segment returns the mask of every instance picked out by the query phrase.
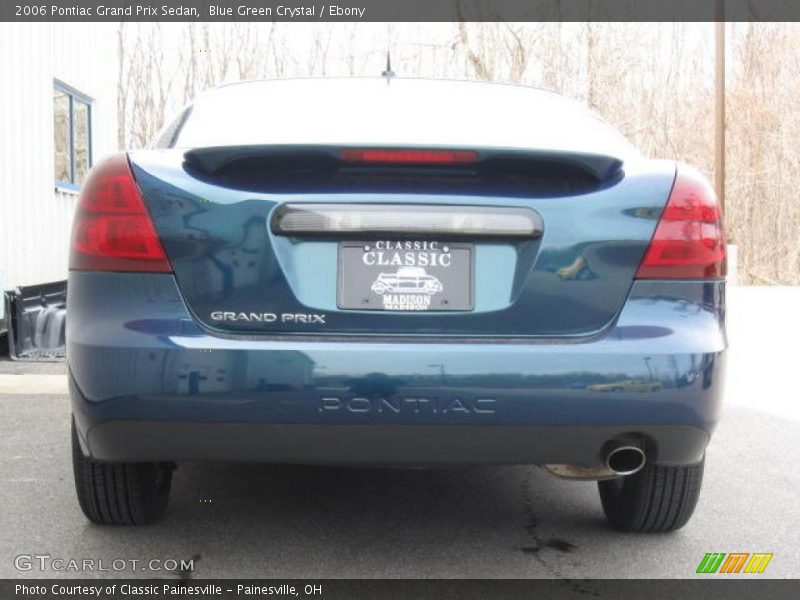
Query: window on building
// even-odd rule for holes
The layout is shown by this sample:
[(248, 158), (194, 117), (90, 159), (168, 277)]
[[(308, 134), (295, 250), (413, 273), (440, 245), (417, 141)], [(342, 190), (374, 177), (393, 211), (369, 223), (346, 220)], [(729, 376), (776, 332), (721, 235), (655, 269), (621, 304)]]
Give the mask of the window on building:
[(77, 189), (82, 183), (92, 163), (91, 140), (91, 130), (92, 108), (90, 98), (59, 82), (54, 83), (54, 177), (57, 185)]

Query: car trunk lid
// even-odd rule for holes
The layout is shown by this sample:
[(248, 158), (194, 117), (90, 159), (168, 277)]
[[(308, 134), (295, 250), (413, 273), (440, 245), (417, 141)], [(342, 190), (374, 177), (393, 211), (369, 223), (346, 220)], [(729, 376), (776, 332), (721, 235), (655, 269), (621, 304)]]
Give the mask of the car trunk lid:
[(365, 148), (318, 146), (254, 146), (250, 145), (177, 150), (149, 150), (130, 154), (133, 171), (175, 273), (184, 300), (197, 319), (209, 329), (233, 335), (394, 336), (524, 338), (591, 337), (610, 325), (621, 309), (675, 179), (674, 163), (562, 151), (491, 148)]

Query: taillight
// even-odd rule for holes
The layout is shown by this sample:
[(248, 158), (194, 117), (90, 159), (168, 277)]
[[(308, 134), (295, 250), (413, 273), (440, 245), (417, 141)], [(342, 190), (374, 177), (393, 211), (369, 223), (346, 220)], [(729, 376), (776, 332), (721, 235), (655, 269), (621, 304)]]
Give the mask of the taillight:
[(635, 277), (642, 279), (700, 279), (725, 277), (726, 252), (721, 213), (714, 191), (704, 176), (695, 170), (680, 166), (670, 196), (659, 221), (650, 244)]
[(111, 156), (93, 168), (83, 187), (73, 223), (70, 269), (77, 270), (128, 271), (137, 272), (172, 272), (171, 268), (127, 161), (127, 156), (123, 153)]
[(341, 160), (347, 162), (401, 164), (428, 164), (447, 165), (468, 164), (475, 163), (478, 158), (477, 152), (469, 150), (410, 149), (376, 148), (346, 148), (341, 150), (340, 155)]

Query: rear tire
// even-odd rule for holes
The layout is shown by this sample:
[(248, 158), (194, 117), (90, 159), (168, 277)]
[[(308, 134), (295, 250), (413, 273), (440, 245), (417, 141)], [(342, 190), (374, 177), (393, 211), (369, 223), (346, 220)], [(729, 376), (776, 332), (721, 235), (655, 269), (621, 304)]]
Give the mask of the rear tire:
[(155, 522), (163, 516), (167, 505), (172, 479), (172, 467), (161, 463), (110, 463), (96, 461), (84, 456), (77, 437), (77, 432), (73, 420), (72, 427), (72, 454), (75, 485), (80, 507), (87, 518), (94, 523), (105, 525), (142, 525)]
[(677, 530), (687, 523), (694, 511), (699, 497), (702, 482), (705, 459), (695, 465), (681, 466), (665, 466), (650, 464), (635, 474), (622, 478), (600, 481), (598, 485), (604, 512), (612, 526), (623, 531), (634, 532), (665, 532)]

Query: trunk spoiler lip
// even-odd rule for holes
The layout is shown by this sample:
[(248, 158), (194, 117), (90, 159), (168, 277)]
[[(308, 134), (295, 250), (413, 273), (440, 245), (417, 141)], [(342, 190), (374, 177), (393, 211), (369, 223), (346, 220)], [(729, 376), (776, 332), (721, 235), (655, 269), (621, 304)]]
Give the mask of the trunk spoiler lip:
[[(253, 158), (287, 158), (312, 155), (345, 164), (340, 157), (340, 150), (356, 148), (397, 150), (412, 148), (409, 144), (398, 145), (388, 144), (378, 146), (350, 143), (333, 146), (329, 145), (251, 145), (202, 147), (183, 150), (184, 165), (210, 177), (226, 166), (238, 160)], [(469, 150), (477, 153), (476, 163), (469, 165), (453, 165), (452, 168), (476, 167), (494, 161), (504, 160), (531, 161), (545, 161), (559, 163), (581, 169), (599, 183), (607, 182), (622, 171), (624, 160), (615, 156), (569, 150), (537, 148), (476, 147), (472, 148), (462, 147), (421, 145), (412, 147), (421, 150)]]

